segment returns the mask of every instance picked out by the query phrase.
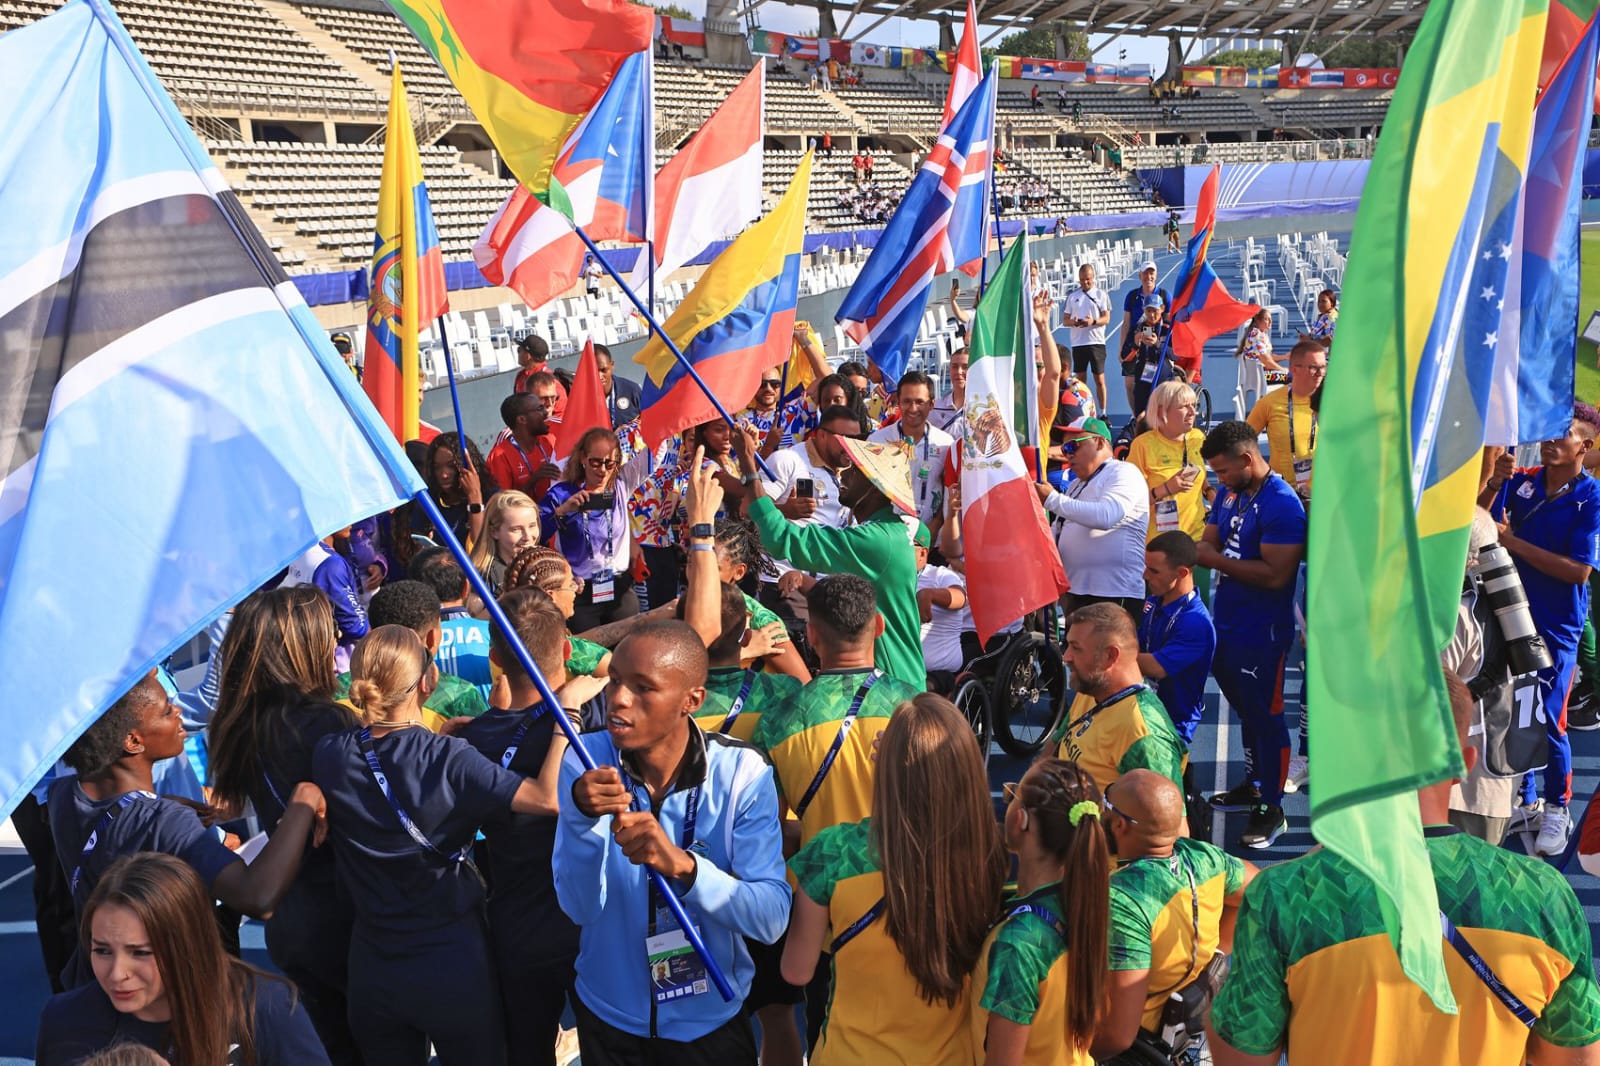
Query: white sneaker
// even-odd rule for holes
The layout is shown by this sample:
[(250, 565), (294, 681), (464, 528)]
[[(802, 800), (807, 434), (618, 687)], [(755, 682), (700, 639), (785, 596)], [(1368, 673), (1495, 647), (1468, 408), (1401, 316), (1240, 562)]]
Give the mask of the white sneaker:
[(1548, 805), (1541, 820), (1539, 833), (1534, 848), (1536, 854), (1544, 856), (1559, 856), (1565, 851), (1571, 832), (1571, 818), (1566, 806)]
[(1308, 774), (1308, 760), (1306, 756), (1296, 755), (1291, 757), (1287, 775), (1284, 786), (1284, 793), (1297, 793), (1304, 787)]
[(1508, 825), (1508, 832), (1536, 833), (1540, 828), (1544, 807), (1542, 799), (1536, 799), (1533, 803), (1525, 805), (1519, 805), (1514, 808)]

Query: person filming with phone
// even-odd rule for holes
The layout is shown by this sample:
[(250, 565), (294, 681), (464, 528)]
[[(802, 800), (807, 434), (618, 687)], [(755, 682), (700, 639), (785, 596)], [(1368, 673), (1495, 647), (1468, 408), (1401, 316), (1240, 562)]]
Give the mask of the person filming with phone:
[(638, 604), (630, 570), (634, 547), (631, 536), (627, 503), (637, 485), (639, 465), (622, 466), (618, 439), (612, 431), (599, 426), (584, 433), (565, 466), (561, 480), (553, 485), (540, 503), (541, 530), (554, 530), (556, 545), (584, 586), (577, 596), (571, 627), (575, 633), (638, 614)]

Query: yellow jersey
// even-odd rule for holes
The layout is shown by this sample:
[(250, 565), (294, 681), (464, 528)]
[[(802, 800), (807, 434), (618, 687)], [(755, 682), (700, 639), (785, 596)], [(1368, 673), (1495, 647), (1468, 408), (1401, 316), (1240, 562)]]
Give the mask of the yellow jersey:
[[(1298, 400), (1291, 397), (1290, 386), (1285, 385), (1272, 390), (1260, 397), (1245, 420), (1259, 432), (1267, 432), (1270, 453), (1268, 459), (1270, 467), (1303, 495), (1309, 492), (1309, 464), (1299, 481), (1296, 476), (1295, 460), (1309, 461), (1314, 458), (1318, 432), (1318, 419), (1306, 400)], [(1292, 430), (1290, 415), (1291, 403), (1293, 409)]]
[[(1203, 533), (1206, 520), (1204, 461), (1199, 453), (1206, 435), (1198, 429), (1191, 429), (1184, 438), (1174, 441), (1154, 429), (1141, 434), (1131, 443), (1127, 460), (1141, 471), (1152, 491), (1179, 472), (1185, 464), (1201, 468), (1192, 488), (1169, 498), (1176, 507), (1176, 527), (1198, 542)], [(1170, 502), (1166, 499), (1157, 502), (1152, 499), (1147, 540), (1156, 536), (1165, 522), (1159, 520), (1158, 509)]]

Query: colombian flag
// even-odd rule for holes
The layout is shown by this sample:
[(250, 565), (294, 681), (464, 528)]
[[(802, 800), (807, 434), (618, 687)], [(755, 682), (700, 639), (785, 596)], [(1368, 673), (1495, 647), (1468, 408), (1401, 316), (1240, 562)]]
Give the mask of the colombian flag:
[(1336, 359), (1326, 382), (1310, 516), (1309, 683), (1313, 834), (1376, 882), (1402, 970), (1444, 1011), (1456, 1010), (1445, 970), (1436, 894), (1414, 791), (1464, 773), (1438, 654), (1455, 630), (1501, 319), (1517, 302), (1502, 298), (1512, 261), (1550, 0), (1451, 0), (1428, 5), (1398, 82), (1362, 197), (1349, 253), (1360, 269), (1347, 274)]
[[(791, 354), (812, 156), (806, 153), (778, 207), (739, 236), (716, 259), (664, 327), (709, 390), (729, 408), (744, 406), (755, 392), (763, 371), (786, 363)], [(674, 434), (717, 416), (715, 405), (657, 336), (633, 357), (645, 372), (642, 390), (641, 429), (651, 448)]]
[(373, 253), (369, 270), (368, 337), (364, 357), (363, 387), (398, 440), (404, 442), (418, 437), (420, 390), (418, 336), (424, 324), (434, 322), (448, 307), (440, 243), (429, 203), (399, 63), (394, 64)]
[(509, 169), (536, 197), (572, 218), (565, 192), (551, 180), (552, 167), (572, 131), (591, 109), (628, 55), (650, 49), (656, 14), (651, 8), (619, 0), (390, 0), (389, 5), (437, 60), (485, 128)]

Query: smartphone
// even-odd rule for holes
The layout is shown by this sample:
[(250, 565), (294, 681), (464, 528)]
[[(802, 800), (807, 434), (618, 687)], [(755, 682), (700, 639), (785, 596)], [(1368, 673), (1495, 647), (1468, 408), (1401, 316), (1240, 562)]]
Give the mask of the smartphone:
[(810, 478), (797, 478), (794, 485), (794, 495), (799, 498), (814, 498), (814, 480)]
[(611, 510), (615, 505), (615, 491), (592, 493), (582, 505), (581, 510), (588, 511), (604, 511)]
[(952, 279), (950, 283), (950, 291), (952, 295), (959, 293), (960, 289), (959, 281), (956, 279)]

